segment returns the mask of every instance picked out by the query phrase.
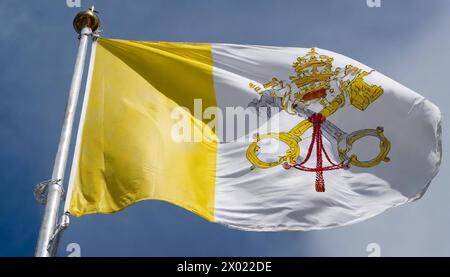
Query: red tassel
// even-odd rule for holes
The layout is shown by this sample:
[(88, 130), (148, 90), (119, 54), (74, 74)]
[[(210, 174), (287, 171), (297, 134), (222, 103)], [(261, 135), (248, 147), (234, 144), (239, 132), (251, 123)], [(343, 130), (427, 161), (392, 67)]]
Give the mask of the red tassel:
[(316, 146), (316, 167), (319, 171), (316, 171), (316, 176), (315, 187), (317, 192), (324, 192), (325, 190), (325, 184), (323, 176), (322, 161), (322, 154), (323, 148), (322, 141), (321, 124), (324, 122), (325, 118), (322, 114), (318, 113), (317, 113), (312, 116), (310, 120), (314, 125), (313, 136), (315, 136)]
[(315, 186), (316, 192), (325, 192), (325, 184), (323, 176), (323, 171), (317, 171), (316, 173), (316, 177)]
[[(316, 173), (315, 188), (316, 192), (325, 192), (325, 183), (323, 175), (324, 171), (340, 169), (344, 167), (344, 163), (337, 164), (332, 162), (327, 153), (323, 147), (322, 140), (322, 136), (321, 125), (326, 119), (321, 113), (316, 113), (307, 119), (313, 124), (313, 130), (312, 139), (309, 147), (308, 152), (304, 160), (299, 164), (292, 164), (287, 163), (283, 164), (284, 169), (289, 169), (293, 167), (299, 170)], [(309, 159), (312, 153), (314, 145), (316, 145), (316, 167), (314, 168), (305, 167), (304, 165)], [(331, 165), (329, 166), (323, 167), (322, 155), (324, 154), (327, 160)]]

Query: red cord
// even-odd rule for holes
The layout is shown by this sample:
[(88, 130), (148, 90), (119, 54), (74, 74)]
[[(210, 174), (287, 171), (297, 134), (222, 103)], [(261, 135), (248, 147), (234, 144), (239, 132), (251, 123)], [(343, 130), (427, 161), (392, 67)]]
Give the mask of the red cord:
[[(307, 119), (313, 124), (313, 130), (312, 139), (308, 149), (308, 152), (305, 158), (301, 163), (297, 164), (290, 164), (286, 163), (282, 165), (285, 169), (289, 169), (293, 167), (299, 170), (310, 172), (316, 172), (315, 188), (317, 192), (325, 192), (325, 183), (323, 175), (323, 171), (335, 170), (340, 169), (344, 167), (344, 163), (342, 162), (338, 164), (332, 162), (322, 143), (322, 134), (321, 125), (326, 119), (321, 113), (316, 113), (311, 116)], [(303, 165), (310, 159), (312, 152), (313, 148), (316, 143), (316, 168), (311, 168)], [(324, 167), (322, 165), (322, 154), (324, 154), (327, 160), (331, 165)]]

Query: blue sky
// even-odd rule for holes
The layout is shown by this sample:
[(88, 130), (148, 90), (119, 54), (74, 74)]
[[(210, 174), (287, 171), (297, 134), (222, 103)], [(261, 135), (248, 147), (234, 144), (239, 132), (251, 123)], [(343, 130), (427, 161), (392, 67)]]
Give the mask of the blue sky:
[(33, 255), (43, 209), (33, 200), (32, 191), (35, 184), (50, 177), (72, 73), (77, 44), (77, 36), (71, 27), (73, 15), (95, 3), (104, 25), (102, 36), (125, 39), (167, 41), (217, 42), (305, 47), (316, 46), (349, 56), (364, 63), (420, 93), (439, 106), (444, 115), (443, 132), (444, 158), (440, 172), (433, 182), (424, 198), (414, 203), (390, 210), (379, 216), (359, 224), (325, 231), (268, 233), (241, 232), (211, 223), (173, 205), (156, 201), (142, 202), (114, 215), (95, 215), (72, 219), (71, 225), (62, 238), (59, 255), (66, 256), (65, 247), (72, 242), (79, 243), (82, 256), (232, 256), (367, 256), (366, 246), (370, 243), (379, 243), (382, 256), (450, 255), (450, 216), (448, 212), (450, 191), (447, 181), (450, 177), (450, 168), (446, 160), (448, 152), (446, 147), (448, 124), (446, 117), (450, 110), (448, 82), (450, 58), (450, 0), (382, 0), (381, 8), (368, 8), (365, 0), (242, 1), (234, 0), (171, 0), (159, 1), (137, 0), (81, 0), (82, 8), (68, 8), (64, 0), (0, 0), (0, 17), (2, 21), (0, 32), (0, 92), (3, 99), (0, 103), (0, 256), (28, 256)]

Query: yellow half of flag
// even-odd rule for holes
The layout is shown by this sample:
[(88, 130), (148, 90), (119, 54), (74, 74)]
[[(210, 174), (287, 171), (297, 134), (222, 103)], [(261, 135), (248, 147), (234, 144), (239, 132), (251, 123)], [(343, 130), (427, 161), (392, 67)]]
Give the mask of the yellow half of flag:
[[(214, 220), (214, 191), (217, 149), (217, 142), (174, 142), (171, 138), (171, 127), (176, 123), (171, 114), (176, 106), (193, 109), (193, 98), (203, 99), (203, 105), (215, 106), (211, 45), (207, 44), (171, 43), (149, 43), (99, 39), (96, 47), (91, 75), (92, 80), (83, 118), (84, 124), (76, 154), (79, 158), (73, 172), (73, 183), (69, 209), (70, 213), (77, 216), (94, 213), (110, 213), (118, 211), (138, 201), (149, 199), (165, 200), (187, 209), (209, 220)], [(203, 123), (190, 115), (196, 128), (203, 129)]]

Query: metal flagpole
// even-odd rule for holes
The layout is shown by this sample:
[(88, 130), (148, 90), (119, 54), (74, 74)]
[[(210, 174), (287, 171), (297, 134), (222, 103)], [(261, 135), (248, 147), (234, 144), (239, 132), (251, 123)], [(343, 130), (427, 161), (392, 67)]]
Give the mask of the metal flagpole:
[(60, 202), (63, 197), (64, 192), (63, 187), (63, 181), (65, 172), (69, 149), (73, 124), (76, 111), (77, 102), (82, 80), (89, 37), (92, 37), (98, 30), (100, 22), (93, 7), (85, 11), (78, 13), (75, 17), (73, 23), (75, 29), (79, 35), (79, 45), (72, 79), (61, 133), (57, 153), (55, 159), (52, 176), (51, 180), (39, 184), (35, 190), (35, 195), (39, 201), (45, 205), (45, 209), (37, 244), (35, 255), (37, 257), (46, 257), (53, 256), (56, 251), (59, 231), (63, 229), (67, 224), (68, 220), (67, 215), (63, 216), (61, 223), (57, 227), (57, 221)]

